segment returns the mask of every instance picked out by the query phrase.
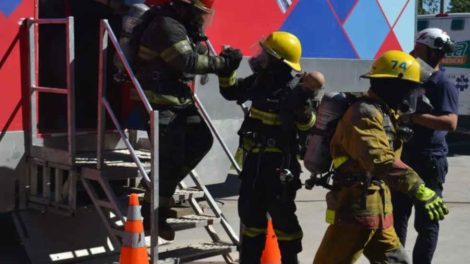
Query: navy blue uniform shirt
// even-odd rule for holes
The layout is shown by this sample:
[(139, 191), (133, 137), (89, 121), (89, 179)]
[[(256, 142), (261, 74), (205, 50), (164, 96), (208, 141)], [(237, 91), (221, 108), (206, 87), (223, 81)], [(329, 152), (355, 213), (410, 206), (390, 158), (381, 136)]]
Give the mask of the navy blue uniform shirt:
[[(426, 95), (430, 100), (434, 108), (432, 112), (433, 115), (442, 115), (452, 113), (458, 114), (458, 100), (459, 92), (455, 86), (444, 74), (444, 70), (440, 69), (431, 76), (430, 79), (423, 84)], [(414, 124), (414, 135), (412, 139), (404, 145), (404, 151), (408, 153), (417, 153), (427, 155), (445, 156), (448, 152), (448, 148), (445, 136), (447, 135), (447, 131), (431, 129), (420, 125)]]

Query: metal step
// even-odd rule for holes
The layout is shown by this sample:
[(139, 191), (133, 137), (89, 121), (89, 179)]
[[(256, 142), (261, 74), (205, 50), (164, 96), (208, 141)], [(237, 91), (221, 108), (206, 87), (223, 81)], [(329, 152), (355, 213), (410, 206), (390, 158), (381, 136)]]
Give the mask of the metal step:
[(199, 244), (191, 245), (184, 247), (172, 249), (165, 251), (160, 251), (159, 255), (159, 259), (166, 261), (170, 259), (178, 259), (179, 263), (183, 263), (192, 261), (211, 257), (230, 253), (235, 251), (236, 247), (232, 244), (220, 243), (203, 243)]
[(215, 223), (220, 223), (221, 219), (213, 216), (197, 215), (186, 215), (186, 216), (178, 218), (168, 218), (167, 221), (175, 231), (187, 230), (187, 229), (203, 227), (210, 225), (217, 224)]
[(177, 189), (173, 197), (175, 201), (175, 203), (178, 203), (185, 202), (193, 198), (195, 198), (195, 199), (204, 197), (204, 192), (196, 188), (186, 188), (184, 189)]

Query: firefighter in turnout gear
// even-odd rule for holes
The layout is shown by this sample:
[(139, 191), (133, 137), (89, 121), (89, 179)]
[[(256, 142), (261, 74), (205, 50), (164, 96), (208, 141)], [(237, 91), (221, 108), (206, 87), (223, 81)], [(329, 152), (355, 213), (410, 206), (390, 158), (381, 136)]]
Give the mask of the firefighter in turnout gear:
[[(211, 8), (214, 0), (174, 0), (167, 4), (153, 7), (151, 20), (145, 28), (140, 39), (135, 65), (137, 76), (151, 104), (160, 111), (159, 128), (159, 162), (160, 166), (159, 177), (159, 193), (160, 197), (159, 212), (159, 236), (168, 240), (174, 239), (174, 232), (166, 222), (173, 195), (179, 182), (198, 164), (211, 148), (213, 141), (212, 134), (197, 110), (192, 98), (190, 83), (197, 74), (233, 72), (238, 67), (243, 56), (238, 50), (234, 50), (230, 57), (218, 56), (211, 56), (203, 42), (208, 39), (204, 34), (204, 21), (212, 13)], [(149, 213), (149, 195), (147, 194), (142, 207), (146, 229), (150, 226), (148, 221), (151, 217), (146, 217)]]
[[(270, 215), (279, 244), (283, 263), (298, 263), (297, 254), (302, 250), (301, 241), (303, 234), (296, 215), (295, 195), (301, 184), (299, 179), (300, 167), (297, 158), (299, 147), (299, 133), (306, 132), (313, 126), (315, 118), (307, 103), (314, 93), (301, 84), (299, 76), (294, 75), (292, 70), (300, 71), (301, 44), (297, 37), (287, 32), (273, 32), (264, 40), (260, 42), (261, 52), (249, 61), (253, 74), (245, 78), (236, 79), (235, 72), (219, 75), (220, 91), (224, 98), (242, 103), (248, 101), (252, 103), (239, 131), (240, 145), (244, 153), (243, 169), (241, 175), (241, 186), (238, 204), (239, 215), (243, 226), (241, 233), (240, 263), (259, 263), (266, 240), (267, 214)], [(220, 54), (233, 53), (229, 48)]]
[(423, 181), (416, 172), (400, 160), (401, 149), (404, 137), (397, 121), (400, 114), (413, 112), (416, 108), (417, 99), (420, 95), (420, 63), (410, 55), (400, 51), (387, 51), (375, 61), (370, 72), (363, 77), (370, 79), (371, 86), (367, 95), (350, 106), (339, 122), (331, 142), (330, 148), (336, 173), (333, 177), (333, 189), (327, 195), (327, 222), (330, 224), (314, 259), (314, 264), (353, 263), (364, 253), (371, 263), (410, 263), (394, 229), (390, 189), (404, 193), (413, 199), (415, 205), (424, 208), (431, 219), (441, 219), (449, 212), (440, 197), (433, 191), (425, 186)]

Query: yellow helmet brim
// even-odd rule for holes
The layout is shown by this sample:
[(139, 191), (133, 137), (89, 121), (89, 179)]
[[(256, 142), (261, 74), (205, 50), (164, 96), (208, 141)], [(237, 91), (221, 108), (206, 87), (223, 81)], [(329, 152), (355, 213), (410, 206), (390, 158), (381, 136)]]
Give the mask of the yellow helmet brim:
[(300, 72), (302, 69), (301, 65), (299, 64), (301, 63), (295, 63), (285, 60), (283, 60), (283, 62), (290, 66), (292, 69), (298, 72)]
[(372, 74), (368, 73), (360, 76), (361, 78), (365, 78), (369, 79), (374, 78), (387, 78), (400, 79), (416, 83), (420, 84), (423, 82), (419, 82), (415, 80), (406, 78), (402, 78), (402, 77), (391, 74)]

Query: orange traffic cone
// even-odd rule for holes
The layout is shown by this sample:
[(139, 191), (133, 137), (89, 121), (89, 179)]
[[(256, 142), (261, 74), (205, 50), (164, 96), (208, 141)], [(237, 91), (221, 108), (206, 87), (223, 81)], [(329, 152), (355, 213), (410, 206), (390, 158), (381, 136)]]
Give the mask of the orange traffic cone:
[(149, 264), (149, 261), (147, 251), (145, 244), (145, 238), (143, 224), (143, 218), (141, 215), (139, 202), (137, 194), (134, 193), (129, 196), (129, 204), (128, 211), (127, 220), (124, 227), (126, 234), (125, 238), (123, 240), (123, 244), (121, 248), (120, 257), (120, 264)]
[(281, 256), (280, 252), (276, 235), (273, 228), (272, 221), (270, 218), (268, 221), (267, 231), (267, 235), (265, 245), (265, 247), (262, 254), (261, 260), (261, 264), (280, 264), (281, 262)]

